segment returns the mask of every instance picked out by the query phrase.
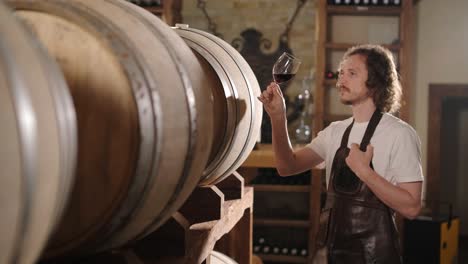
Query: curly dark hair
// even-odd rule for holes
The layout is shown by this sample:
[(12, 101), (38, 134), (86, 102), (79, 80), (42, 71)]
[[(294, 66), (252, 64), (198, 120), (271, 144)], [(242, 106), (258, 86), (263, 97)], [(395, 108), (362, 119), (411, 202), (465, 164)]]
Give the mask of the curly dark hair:
[(347, 50), (343, 57), (345, 59), (353, 55), (362, 55), (366, 60), (366, 64), (368, 72), (368, 78), (366, 82), (366, 85), (377, 109), (384, 112), (395, 113), (399, 110), (402, 90), (398, 75), (393, 59), (392, 53), (387, 49), (379, 45), (365, 44), (361, 45), (355, 46)]

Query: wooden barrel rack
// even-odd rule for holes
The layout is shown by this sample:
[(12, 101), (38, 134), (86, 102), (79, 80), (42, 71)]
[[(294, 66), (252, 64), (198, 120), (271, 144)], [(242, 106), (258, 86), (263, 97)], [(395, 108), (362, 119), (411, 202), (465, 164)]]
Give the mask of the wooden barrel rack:
[(125, 248), (88, 257), (79, 261), (75, 260), (65, 259), (59, 262), (50, 262), (44, 261), (40, 264), (60, 264), (65, 263), (88, 264), (108, 263), (123, 264), (170, 264), (209, 264), (211, 251), (215, 249), (229, 256), (240, 264), (252, 264), (252, 239), (253, 187), (244, 186), (244, 179), (238, 172), (234, 172), (218, 184), (207, 187), (197, 187), (184, 204), (163, 226), (142, 240)]

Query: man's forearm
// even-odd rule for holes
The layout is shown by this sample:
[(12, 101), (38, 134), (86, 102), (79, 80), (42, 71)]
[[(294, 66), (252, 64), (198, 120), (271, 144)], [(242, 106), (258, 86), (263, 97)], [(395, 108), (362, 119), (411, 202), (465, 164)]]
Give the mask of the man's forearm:
[(273, 148), (275, 155), (276, 164), (278, 172), (282, 175), (284, 174), (288, 174), (288, 169), (293, 165), (294, 159), (294, 153), (290, 142), (288, 133), (287, 128), (287, 120), (285, 115), (270, 118), (272, 127), (272, 142)]
[(388, 206), (402, 215), (407, 218), (411, 219), (415, 217), (419, 214), (420, 208), (420, 197), (414, 197), (418, 195), (413, 196), (410, 192), (398, 186), (395, 186), (379, 175), (373, 170), (370, 168), (362, 172), (361, 171), (359, 176), (363, 181), (374, 193), (374, 194)]

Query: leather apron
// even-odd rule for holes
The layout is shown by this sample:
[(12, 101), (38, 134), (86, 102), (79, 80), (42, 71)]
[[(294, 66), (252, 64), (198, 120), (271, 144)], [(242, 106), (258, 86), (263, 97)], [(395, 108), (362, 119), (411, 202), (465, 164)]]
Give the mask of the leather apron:
[[(380, 264), (387, 264), (402, 263), (400, 253), (398, 236), (392, 210), (377, 198), (371, 190), (350, 170), (345, 161), (350, 151), (347, 146), (350, 132), (354, 123), (354, 119), (345, 131), (333, 161), (330, 180), (327, 192), (327, 198), (320, 217), (320, 227), (317, 239), (318, 246), (327, 248), (328, 263), (335, 264), (373, 263)], [(365, 151), (382, 116), (381, 112), (376, 110), (368, 124), (360, 146), (361, 151)], [(373, 170), (372, 160), (370, 165)]]

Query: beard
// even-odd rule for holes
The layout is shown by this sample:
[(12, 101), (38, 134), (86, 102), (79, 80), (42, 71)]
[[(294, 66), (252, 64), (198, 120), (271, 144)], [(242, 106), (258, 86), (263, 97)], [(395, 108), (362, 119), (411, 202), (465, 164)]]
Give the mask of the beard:
[(369, 94), (363, 95), (356, 95), (350, 94), (349, 88), (348, 90), (345, 90), (351, 98), (345, 98), (342, 96), (340, 96), (340, 99), (341, 103), (348, 106), (357, 105), (363, 102), (369, 98), (370, 97)]
[[(341, 96), (340, 94), (340, 99), (341, 103), (343, 103), (345, 105), (352, 105), (354, 102), (354, 100), (350, 99), (344, 99), (342, 94)], [(346, 87), (342, 86), (338, 89), (342, 90), (340, 89), (344, 90), (339, 92), (341, 93), (345, 93), (350, 94), (350, 89)]]
[(341, 103), (345, 105), (349, 105), (347, 106), (352, 105), (353, 105), (354, 101), (352, 100), (348, 100), (340, 98)]

